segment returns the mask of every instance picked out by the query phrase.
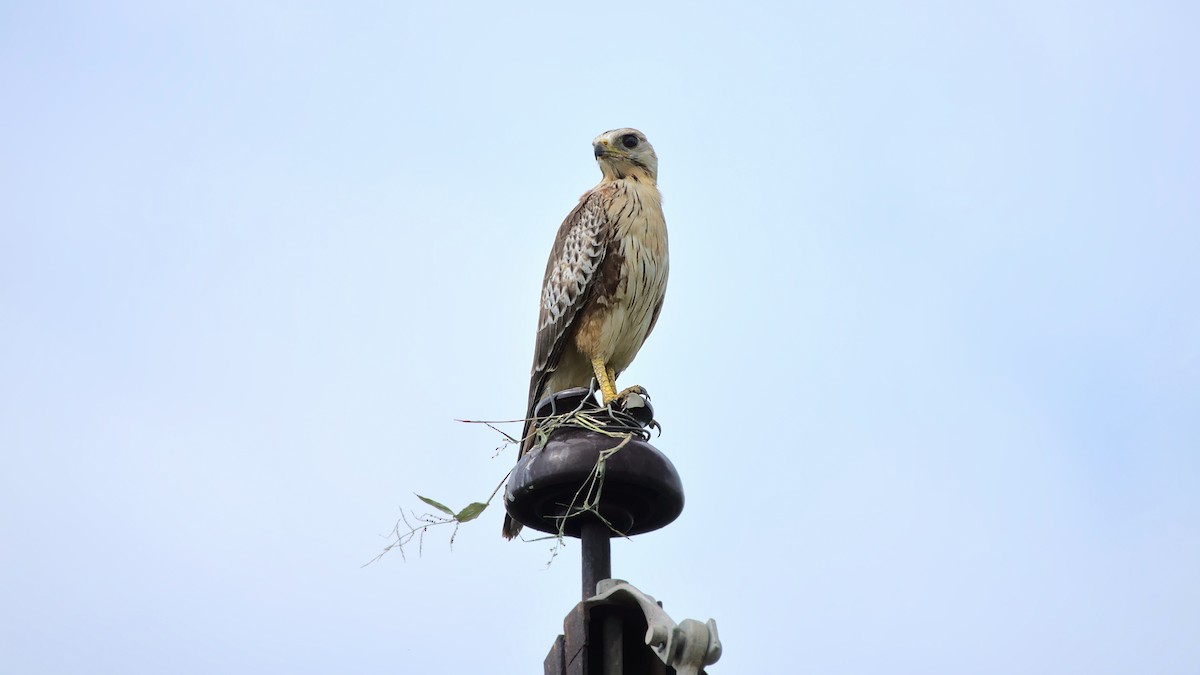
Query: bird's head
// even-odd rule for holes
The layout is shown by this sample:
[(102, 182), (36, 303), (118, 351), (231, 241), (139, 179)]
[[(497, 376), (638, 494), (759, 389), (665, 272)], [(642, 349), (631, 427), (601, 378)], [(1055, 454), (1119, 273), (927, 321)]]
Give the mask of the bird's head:
[(594, 154), (605, 178), (609, 180), (643, 176), (652, 184), (656, 183), (658, 162), (654, 149), (640, 131), (630, 128), (623, 128), (604, 132), (593, 140)]

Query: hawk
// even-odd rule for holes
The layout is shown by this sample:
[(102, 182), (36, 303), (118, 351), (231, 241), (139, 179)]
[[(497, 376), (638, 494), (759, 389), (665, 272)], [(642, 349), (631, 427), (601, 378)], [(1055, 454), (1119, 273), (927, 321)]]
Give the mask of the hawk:
[[(657, 183), (657, 156), (644, 134), (633, 128), (606, 131), (593, 140), (594, 155), (603, 175), (600, 183), (583, 195), (558, 230), (545, 270), (520, 456), (533, 446), (533, 411), (540, 399), (568, 388), (589, 386), (594, 375), (606, 406), (639, 386), (617, 393), (614, 380), (629, 366), (654, 327), (662, 307), (668, 275), (667, 233)], [(518, 534), (522, 526), (505, 515), (503, 534), (509, 540)]]

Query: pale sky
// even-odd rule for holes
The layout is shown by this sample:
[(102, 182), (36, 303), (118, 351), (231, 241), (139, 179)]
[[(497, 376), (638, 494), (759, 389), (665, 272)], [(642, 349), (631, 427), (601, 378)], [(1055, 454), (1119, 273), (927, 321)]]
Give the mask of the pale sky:
[(636, 126), (655, 144), (671, 240), (671, 280), (659, 326), (622, 382), (648, 387), (665, 433), (653, 442), (677, 465), (689, 500), (679, 521), (663, 530), (614, 544), (614, 574), (658, 598), (675, 620), (716, 618), (726, 653), (710, 674), (1200, 673), (1200, 57), (1198, 11), (1189, 3), (904, 2), (829, 5), (637, 4), (208, 2), (16, 3), (0, 6), (0, 462), (0, 668), (12, 673), (535, 673), (578, 597), (580, 555), (575, 541), (547, 568), (550, 544), (502, 541), (498, 503), (457, 534), (430, 532), (421, 557), (390, 555), (368, 567), (401, 508), (421, 508), (414, 491), (459, 506), (485, 497), (515, 459), (511, 450), (493, 459), (496, 434), (454, 419), (509, 419), (523, 414), (541, 274), (556, 227), (598, 177), (589, 141), (605, 129)]

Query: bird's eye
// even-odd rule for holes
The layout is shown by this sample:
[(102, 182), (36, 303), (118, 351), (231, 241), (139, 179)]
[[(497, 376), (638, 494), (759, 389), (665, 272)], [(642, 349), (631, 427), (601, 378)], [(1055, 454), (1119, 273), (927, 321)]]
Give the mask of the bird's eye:
[(637, 147), (638, 143), (637, 137), (631, 134), (627, 134), (620, 139), (623, 146), (628, 149), (632, 149)]

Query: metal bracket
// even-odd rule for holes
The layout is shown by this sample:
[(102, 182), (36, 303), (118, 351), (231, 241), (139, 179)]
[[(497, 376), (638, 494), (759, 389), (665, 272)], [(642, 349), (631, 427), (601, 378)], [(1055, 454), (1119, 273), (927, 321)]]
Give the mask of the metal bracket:
[(715, 620), (709, 619), (705, 624), (689, 618), (677, 625), (658, 604), (655, 599), (624, 581), (616, 579), (605, 579), (597, 583), (597, 594), (584, 602), (591, 604), (604, 604), (635, 605), (641, 609), (647, 620), (648, 629), (645, 641), (665, 664), (675, 669), (677, 675), (699, 675), (704, 665), (712, 665), (720, 658), (722, 649), (718, 636)]

